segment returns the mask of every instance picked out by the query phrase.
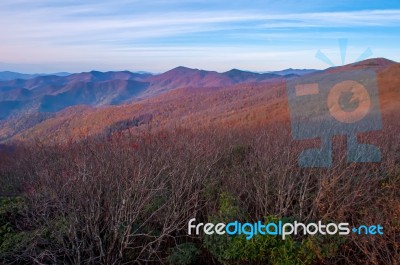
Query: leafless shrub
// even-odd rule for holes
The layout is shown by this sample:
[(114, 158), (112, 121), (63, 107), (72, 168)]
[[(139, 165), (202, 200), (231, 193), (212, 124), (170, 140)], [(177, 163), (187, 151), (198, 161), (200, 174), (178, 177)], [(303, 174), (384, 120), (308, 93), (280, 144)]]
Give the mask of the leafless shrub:
[[(329, 260), (319, 261), (326, 263), (354, 263), (395, 264), (400, 258), (399, 240), (400, 170), (400, 142), (395, 125), (386, 128), (385, 135), (371, 136), (366, 140), (379, 140), (385, 158), (381, 164), (347, 164), (343, 141), (335, 141), (335, 165), (329, 169), (303, 169), (298, 167), (297, 159), (299, 152), (312, 143), (292, 142), (290, 132), (284, 123), (266, 127), (224, 129), (211, 128), (200, 131), (191, 131), (177, 128), (173, 131), (144, 132), (140, 134), (118, 133), (106, 139), (84, 139), (66, 144), (19, 146), (13, 155), (2, 160), (1, 169), (2, 181), (8, 181), (12, 175), (19, 184), (15, 192), (23, 192), (28, 204), (21, 229), (36, 231), (36, 236), (25, 249), (14, 256), (16, 260), (39, 263), (105, 264), (165, 262), (168, 249), (181, 242), (197, 239), (188, 237), (186, 233), (187, 221), (194, 216), (203, 221), (216, 212), (218, 196), (221, 192), (228, 192), (237, 198), (250, 220), (259, 220), (266, 216), (291, 217), (304, 222), (319, 220), (345, 222), (355, 225), (366, 224), (381, 224), (386, 229), (383, 237), (349, 236), (338, 256)], [(205, 255), (204, 263), (211, 262), (210, 256)]]

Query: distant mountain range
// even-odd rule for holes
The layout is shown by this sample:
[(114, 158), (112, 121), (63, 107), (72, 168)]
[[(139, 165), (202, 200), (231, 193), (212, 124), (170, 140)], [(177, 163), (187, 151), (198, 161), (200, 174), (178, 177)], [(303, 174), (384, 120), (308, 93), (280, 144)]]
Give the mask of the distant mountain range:
[[(185, 87), (218, 87), (253, 82), (262, 82), (283, 76), (269, 72), (262, 74), (234, 69), (223, 73), (178, 67), (162, 74), (154, 75), (145, 72), (133, 73), (128, 71), (108, 72), (102, 72), (94, 71), (76, 74), (61, 73), (53, 75), (30, 75), (8, 72), (0, 73), (3, 79), (13, 79), (0, 82), (0, 120), (25, 114), (38, 112), (47, 113), (53, 113), (68, 107), (78, 105), (85, 105), (97, 107), (107, 105), (117, 105), (156, 95), (174, 89)], [(283, 77), (293, 77), (294, 70), (290, 70), (291, 74)]]
[(313, 69), (294, 69), (291, 68), (287, 69), (279, 71), (270, 72), (268, 73), (273, 73), (279, 75), (285, 76), (286, 75), (296, 75), (300, 76), (316, 72), (320, 71), (319, 70)]
[(0, 74), (0, 81), (6, 81), (18, 79), (32, 79), (36, 77), (43, 76), (55, 75), (56, 76), (66, 76), (70, 75), (70, 73), (64, 72), (48, 74), (24, 74), (15, 72), (7, 71), (1, 71)]
[[(45, 74), (46, 73), (36, 74), (27, 74), (9, 71), (0, 71), (0, 81), (8, 81), (18, 79), (31, 79), (42, 76), (53, 76), (51, 75), (60, 76), (67, 76), (72, 74), (73, 73), (64, 72)], [(290, 68), (283, 70), (279, 71), (257, 72), (253, 72), (256, 73), (262, 74), (269, 73), (279, 75), (290, 75), (292, 74), (301, 76), (302, 75), (318, 71), (320, 70), (310, 69), (294, 69)], [(145, 71), (136, 71), (131, 73), (147, 75), (152, 75), (152, 73)], [(250, 71), (242, 71), (245, 72), (252, 72)]]
[[(150, 121), (159, 125), (166, 125), (173, 121), (191, 120), (189, 124), (205, 124), (211, 122), (230, 122), (243, 119), (265, 122), (268, 115), (281, 116), (285, 93), (282, 86), (285, 80), (314, 74), (318, 75), (320, 71), (288, 69), (282, 71), (266, 73), (256, 73), (234, 69), (221, 73), (183, 67), (178, 67), (161, 74), (153, 75), (145, 72), (133, 73), (128, 71), (108, 72), (93, 71), (62, 76), (58, 75), (38, 76), (31, 78), (0, 81), (0, 141), (11, 139), (24, 139), (32, 137), (68, 137), (85, 128), (90, 128), (97, 133), (113, 128), (114, 124), (125, 124), (124, 120), (138, 119), (127, 124), (141, 124)], [(346, 71), (350, 69), (358, 69), (371, 68), (377, 71), (391, 67), (390, 74), (400, 76), (399, 64), (389, 60), (378, 58), (354, 64), (328, 69), (322, 72)], [(384, 80), (389, 79), (390, 86), (398, 84), (396, 77), (385, 77)], [(276, 102), (281, 102), (278, 107), (270, 108)]]

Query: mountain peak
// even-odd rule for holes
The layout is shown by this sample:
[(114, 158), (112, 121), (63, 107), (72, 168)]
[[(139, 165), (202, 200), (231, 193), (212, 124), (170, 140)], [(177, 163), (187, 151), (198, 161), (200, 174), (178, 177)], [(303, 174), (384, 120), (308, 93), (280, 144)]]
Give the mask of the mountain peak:
[(358, 66), (380, 66), (382, 67), (391, 65), (397, 63), (393, 61), (385, 58), (381, 58), (377, 57), (379, 58), (374, 58), (368, 59), (354, 63), (351, 65)]
[(389, 60), (385, 58), (373, 58), (369, 59), (353, 63), (341, 66), (332, 67), (325, 70), (325, 72), (330, 73), (341, 72), (351, 70), (352, 70), (373, 69), (377, 71), (382, 70), (392, 65), (396, 64), (396, 62)]
[(238, 69), (234, 68), (224, 73), (225, 74), (240, 74), (244, 73), (257, 74), (257, 73), (252, 72)]
[(170, 70), (171, 71), (197, 71), (200, 69), (195, 69), (183, 66), (180, 66), (176, 67)]

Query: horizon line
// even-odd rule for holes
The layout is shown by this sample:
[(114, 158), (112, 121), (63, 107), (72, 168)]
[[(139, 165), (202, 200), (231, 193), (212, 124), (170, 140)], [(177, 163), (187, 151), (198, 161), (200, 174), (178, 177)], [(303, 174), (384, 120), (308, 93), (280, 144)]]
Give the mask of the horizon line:
[[(103, 73), (112, 72), (122, 72), (139, 73), (156, 75), (165, 73), (172, 70), (179, 68), (184, 68), (194, 70), (213, 72), (220, 73), (225, 73), (234, 70), (238, 70), (244, 72), (248, 72), (252, 73), (263, 74), (283, 71), (288, 70), (312, 70), (319, 71), (326, 70), (330, 68), (343, 66), (373, 60), (382, 59), (394, 62), (394, 63), (398, 63), (397, 61), (383, 57), (373, 57), (375, 58), (370, 58), (363, 60), (345, 64), (341, 65), (331, 66), (324, 68), (292, 68), (292, 67), (276, 70), (257, 71), (253, 70), (247, 70), (234, 67), (229, 70), (225, 71), (219, 71), (206, 69), (189, 67), (181, 65), (172, 68), (162, 72), (149, 71), (145, 70), (130, 70), (126, 69), (120, 70), (103, 70), (105, 71), (93, 69), (85, 71), (79, 71), (75, 72), (65, 71), (41, 72), (24, 72), (9, 70), (0, 70), (0, 74), (6, 72), (19, 74), (30, 75), (48, 75), (67, 74), (69, 75), (74, 74), (78, 74), (94, 72), (99, 72)], [(2, 62), (1, 62), (1, 64), (7, 64)]]

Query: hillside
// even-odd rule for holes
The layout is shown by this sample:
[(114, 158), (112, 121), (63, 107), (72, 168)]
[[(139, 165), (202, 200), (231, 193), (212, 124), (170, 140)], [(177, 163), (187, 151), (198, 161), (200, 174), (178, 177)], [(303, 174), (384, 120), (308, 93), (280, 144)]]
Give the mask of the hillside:
[(146, 90), (146, 95), (154, 95), (174, 89), (188, 87), (221, 87), (244, 83), (257, 82), (265, 81), (276, 78), (280, 78), (281, 76), (271, 73), (262, 74), (234, 69), (223, 73), (219, 73), (214, 71), (208, 71), (188, 68), (180, 66), (162, 74), (148, 78), (147, 81), (151, 83), (147, 92)]
[(153, 75), (146, 73), (133, 73), (128, 71), (112, 72), (102, 72), (94, 71), (64, 76), (39, 76), (26, 79), (17, 79), (5, 81), (0, 81), (0, 108), (1, 112), (0, 120), (16, 117), (29, 113), (54, 113), (69, 107), (79, 105), (86, 105), (96, 107), (110, 105), (117, 105), (150, 97), (174, 89), (186, 87), (218, 87), (251, 82), (258, 82), (281, 77), (274, 74), (262, 74), (233, 70), (223, 73), (179, 67), (159, 75)]
[(118, 104), (122, 102), (131, 100), (143, 90), (147, 88), (148, 84), (142, 80), (149, 76), (148, 74), (136, 74), (128, 72), (107, 72), (105, 73), (93, 71), (88, 73), (74, 74), (67, 76), (41, 76), (27, 80), (19, 79), (0, 82), (0, 106), (6, 106), (7, 112), (2, 112), (0, 119), (6, 119), (10, 117), (18, 117), (27, 113), (44, 113), (48, 112), (53, 113), (68, 107), (82, 104), (92, 106), (96, 106)]
[[(154, 75), (143, 72), (133, 73), (128, 71), (110, 72), (93, 71), (63, 76), (54, 75), (33, 77), (29, 79), (17, 79), (6, 81), (0, 81), (0, 130), (8, 132), (0, 135), (0, 140), (5, 140), (16, 134), (36, 125), (53, 116), (58, 112), (71, 107), (83, 105), (93, 107), (104, 107), (125, 104), (157, 96), (175, 89), (188, 88), (199, 88), (226, 87), (240, 84), (259, 83), (294, 77), (294, 75), (282, 76), (272, 73), (259, 74), (235, 69), (222, 73), (182, 67), (178, 67), (162, 74)], [(21, 124), (21, 120), (26, 120), (30, 117), (35, 117), (23, 126), (14, 126), (14, 124)]]
[[(79, 110), (75, 107), (68, 108), (45, 121), (16, 135), (13, 139), (20, 140), (27, 140), (39, 138), (64, 140), (85, 135), (96, 135), (111, 132), (113, 127), (120, 127), (122, 122), (126, 122), (126, 128), (131, 128), (131, 131), (153, 128), (162, 128), (180, 126), (191, 128), (198, 128), (210, 126), (250, 126), (275, 122), (289, 122), (289, 109), (285, 83), (285, 79), (270, 78), (266, 79), (260, 78), (256, 80), (252, 74), (240, 73), (246, 76), (241, 79), (240, 75), (235, 75), (236, 81), (228, 78), (230, 73), (219, 74), (224, 76), (228, 79), (214, 79), (218, 74), (213, 72), (204, 75), (200, 70), (193, 70), (182, 68), (178, 68), (163, 75), (151, 78), (163, 84), (160, 80), (169, 80), (178, 87), (186, 82), (192, 86), (172, 90), (163, 94), (125, 105), (101, 108)], [(385, 115), (400, 110), (400, 65), (389, 61), (378, 59), (356, 64), (357, 69), (373, 69), (377, 71), (381, 110)], [(328, 70), (324, 73), (347, 71), (355, 65), (348, 65)], [(246, 83), (233, 84), (229, 82), (239, 82), (246, 79)], [(194, 87), (195, 79), (200, 83), (199, 87)], [(145, 122), (140, 120), (144, 116), (152, 118), (146, 118)], [(211, 80), (219, 80), (216, 84)], [(150, 81), (150, 87), (154, 86)], [(319, 75), (319, 72), (312, 75)], [(211, 86), (213, 84), (220, 86)]]

